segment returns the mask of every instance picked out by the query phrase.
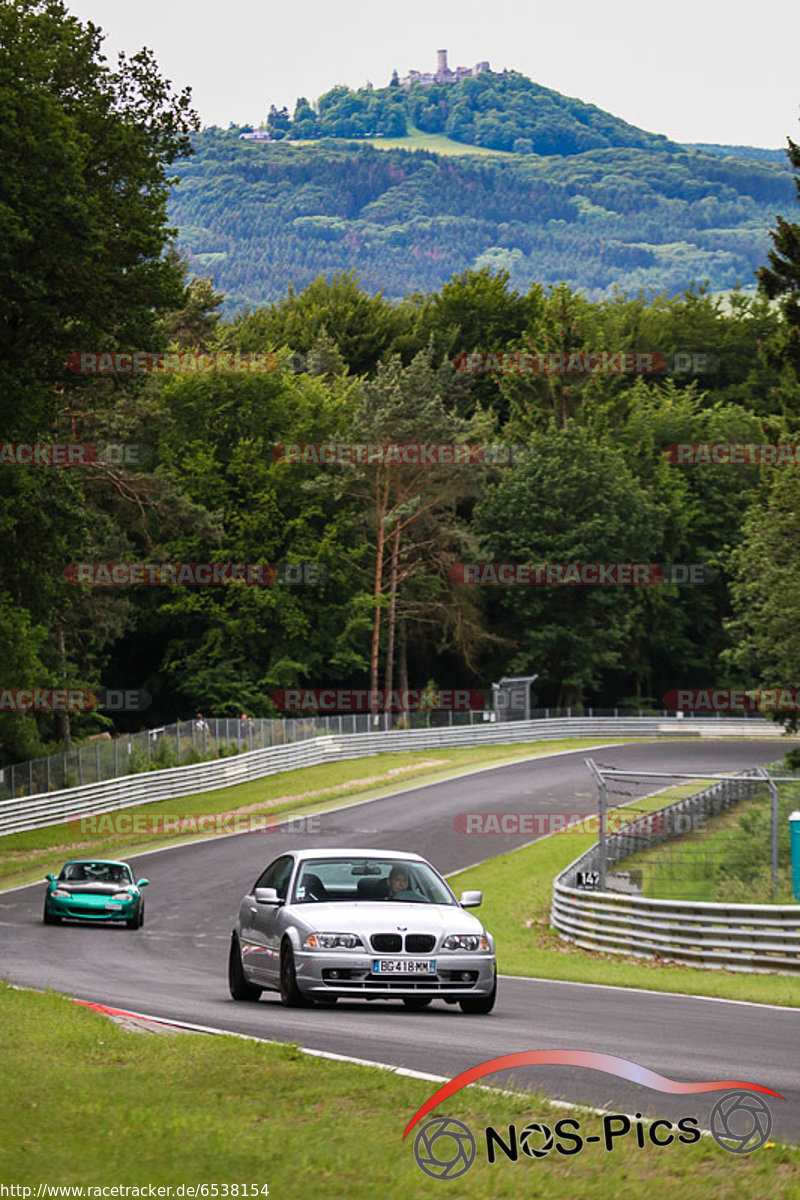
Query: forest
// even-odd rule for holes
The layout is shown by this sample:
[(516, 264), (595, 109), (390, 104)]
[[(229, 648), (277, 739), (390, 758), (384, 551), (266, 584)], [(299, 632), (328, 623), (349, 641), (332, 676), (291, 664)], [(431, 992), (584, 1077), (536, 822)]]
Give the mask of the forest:
[(486, 72), (456, 82), (425, 84), (415, 83), (406, 89), (392, 81), (388, 87), (352, 89), (340, 84), (322, 95), (314, 108), (305, 97), (298, 98), (293, 115), (271, 106), (265, 125), (275, 139), (354, 138), (406, 135), (410, 126), (428, 132), (440, 132), (464, 144), (525, 154), (567, 155), (614, 147), (679, 149), (663, 136), (641, 130), (593, 105), (540, 86), (519, 72)]
[[(0, 112), (15, 109), (21, 126), (6, 144), (0, 208), (13, 216), (1, 247), (0, 396), (5, 444), (136, 445), (141, 455), (86, 458), (66, 466), (6, 461), (0, 466), (0, 642), (5, 688), (143, 688), (152, 698), (148, 725), (194, 714), (275, 716), (274, 693), (280, 689), (366, 686), (489, 689), (499, 675), (536, 673), (541, 705), (661, 705), (666, 692), (683, 687), (783, 687), (800, 682), (799, 476), (792, 465), (675, 463), (667, 450), (678, 443), (794, 443), (800, 410), (800, 230), (792, 217), (800, 150), (790, 142), (790, 172), (765, 163), (676, 154), (662, 170), (647, 148), (624, 149), (639, 164), (612, 182), (601, 149), (581, 155), (583, 192), (602, 213), (597, 228), (684, 228), (705, 210), (709, 254), (723, 212), (772, 221), (762, 254), (748, 242), (748, 271), (759, 270), (759, 292), (716, 298), (706, 286), (589, 296), (557, 275), (559, 246), (583, 247), (576, 181), (563, 161), (511, 165), (339, 148), (258, 147), (222, 133), (200, 134), (188, 94), (173, 94), (146, 51), (113, 72), (99, 60), (97, 33), (66, 16), (59, 0), (38, 4), (0, 8), (0, 30), (14, 69), (0, 81)], [(700, 584), (664, 581), (652, 586), (463, 586), (463, 563), (703, 563), (708, 569)], [(285, 570), (268, 584), (91, 586), (75, 563), (315, 563), (298, 585)], [(177, 251), (171, 226), (182, 203), (219, 231), (218, 253), (273, 274), (274, 299), (224, 314), (223, 273)], [(514, 456), (461, 463), (291, 462), (279, 447), (319, 443), (513, 445)], [(1, 761), (22, 761), (111, 727), (108, 714), (0, 711)], [(262, 355), (269, 372), (79, 374), (68, 366), (74, 355), (135, 353)], [(527, 280), (499, 258), (478, 264), (468, 257), (466, 227), (487, 224), (493, 238), (532, 197), (563, 240), (519, 221), (512, 234), (554, 266)], [(591, 355), (657, 355), (664, 369), (649, 374), (615, 371), (465, 372), (465, 355)], [(361, 221), (383, 234), (382, 253), (360, 275), (335, 256)], [(331, 246), (329, 263), (293, 258), (294, 246)], [(390, 260), (407, 275), (402, 297), (388, 284)], [(437, 254), (437, 277), (420, 266), (420, 245)], [(233, 275), (225, 285), (242, 297), (250, 277)], [(727, 255), (747, 257), (730, 229)], [(117, 714), (117, 729), (143, 716)], [(596, 237), (597, 262), (611, 244)], [(419, 241), (403, 242), (409, 220)]]
[(291, 283), (300, 288), (322, 273), (356, 271), (365, 289), (395, 300), (440, 288), (453, 274), (485, 267), (508, 273), (512, 286), (525, 292), (533, 284), (568, 284), (593, 300), (604, 300), (618, 291), (678, 294), (696, 282), (708, 281), (711, 291), (753, 287), (755, 271), (764, 260), (775, 215), (792, 204), (794, 192), (785, 154), (784, 164), (687, 150), (634, 146), (594, 149), (566, 157), (537, 155), (453, 156), (328, 139), (305, 145), (241, 141), (238, 132), (207, 129), (192, 136), (193, 155), (174, 164), (179, 181), (170, 192), (168, 213), (193, 274), (211, 276), (225, 296), (224, 316), (281, 298)]

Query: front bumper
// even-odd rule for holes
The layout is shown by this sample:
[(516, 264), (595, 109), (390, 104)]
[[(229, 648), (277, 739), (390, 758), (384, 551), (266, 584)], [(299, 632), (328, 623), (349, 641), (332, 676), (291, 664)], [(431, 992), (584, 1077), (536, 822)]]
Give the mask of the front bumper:
[[(495, 955), (489, 952), (434, 952), (429, 955), (384, 955), (358, 952), (330, 953), (315, 951), (295, 951), (295, 968), (298, 987), (309, 996), (331, 995), (370, 998), (401, 998), (405, 995), (456, 999), (489, 995), (495, 984)], [(372, 974), (373, 961), (380, 957), (398, 959), (435, 959), (437, 972), (433, 975), (401, 975), (377, 976)]]
[(79, 901), (74, 897), (70, 899), (48, 898), (47, 903), (48, 909), (51, 915), (67, 919), (111, 922), (129, 919), (135, 915), (137, 907), (136, 901), (129, 904), (111, 909), (107, 909), (103, 903)]

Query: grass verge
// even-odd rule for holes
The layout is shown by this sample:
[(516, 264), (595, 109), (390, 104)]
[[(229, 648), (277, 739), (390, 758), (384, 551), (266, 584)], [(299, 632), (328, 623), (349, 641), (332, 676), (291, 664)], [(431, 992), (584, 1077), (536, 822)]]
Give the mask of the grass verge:
[[(535, 1172), (537, 1196), (572, 1200), (579, 1195), (599, 1200), (673, 1200), (678, 1197), (795, 1197), (800, 1149), (776, 1142), (749, 1156), (732, 1155), (705, 1136), (697, 1144), (638, 1148), (635, 1130), (615, 1140), (610, 1154), (600, 1141), (567, 1158), (554, 1152), (547, 1157), (488, 1165), (483, 1130), (490, 1124), (508, 1138), (508, 1125), (575, 1118), (583, 1137), (603, 1134), (601, 1117), (553, 1106), (539, 1095), (509, 1096), (469, 1088), (434, 1111), (465, 1121), (479, 1143), (475, 1163), (463, 1177), (444, 1183), (424, 1175), (413, 1158), (413, 1132), (403, 1141), (404, 1126), (438, 1085), (349, 1064), (308, 1057), (293, 1046), (256, 1043), (229, 1036), (158, 1037), (131, 1032), (60, 997), (0, 988), (0, 1044), (13, 1065), (0, 1092), (0, 1180), (19, 1185), (144, 1186), (213, 1183), (220, 1185), (266, 1185), (271, 1200), (304, 1195), (402, 1200), (446, 1195), (464, 1200), (527, 1195)], [(686, 1111), (706, 1127), (715, 1095), (687, 1098)], [(657, 1095), (652, 1098), (652, 1115), (659, 1115)]]
[[(796, 977), (777, 975), (752, 975), (724, 970), (708, 970), (579, 949), (561, 938), (550, 926), (549, 917), (554, 877), (594, 843), (595, 834), (562, 832), (449, 877), (454, 890), (481, 889), (485, 896), (480, 916), (497, 940), (498, 970), (505, 974), (620, 986), (775, 1004), (795, 1007), (800, 999)], [(636, 802), (637, 812), (652, 811), (703, 786), (703, 781), (694, 781)]]
[[(640, 851), (619, 863), (615, 870), (639, 870), (642, 876), (642, 894), (647, 897), (704, 902), (719, 902), (786, 905), (793, 903), (788, 831), (789, 804), (784, 805), (785, 813), (781, 813), (777, 896), (773, 896), (771, 873), (770, 802), (769, 795), (758, 799), (742, 800), (732, 808), (705, 821), (702, 827), (661, 845)], [(763, 832), (761, 837), (754, 836), (755, 831)]]
[[(567, 739), (523, 744), (425, 750), (342, 761), (282, 772), (248, 783), (186, 797), (122, 809), (126, 817), (183, 818), (232, 813), (305, 815), (331, 809), (352, 798), (363, 800), (391, 795), (423, 783), (434, 783), (468, 771), (561, 751), (577, 750), (591, 746), (618, 744), (623, 740)], [(45, 872), (53, 870), (69, 857), (88, 855), (117, 859), (141, 851), (196, 840), (197, 834), (109, 835), (98, 820), (98, 831), (91, 832), (91, 818), (88, 828), (78, 820), (0, 838), (0, 889), (38, 881)]]
[[(489, 156), (509, 158), (516, 156), (511, 152), (458, 142), (441, 133), (428, 133), (409, 125), (409, 133), (404, 136), (351, 139), (350, 144), (368, 144), (378, 149), (426, 150), (448, 156), (458, 155), (463, 156)], [(315, 146), (315, 140), (293, 140), (290, 144), (301, 146)]]

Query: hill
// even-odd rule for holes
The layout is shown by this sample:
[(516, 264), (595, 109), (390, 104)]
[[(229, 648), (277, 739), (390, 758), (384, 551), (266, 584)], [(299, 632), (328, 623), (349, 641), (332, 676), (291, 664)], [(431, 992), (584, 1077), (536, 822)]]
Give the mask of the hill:
[(680, 149), (664, 137), (639, 129), (593, 105), (543, 87), (518, 72), (487, 72), (455, 82), (353, 89), (340, 85), (323, 94), (314, 109), (304, 97), (298, 98), (292, 118), (286, 110), (271, 109), (266, 125), (275, 140), (287, 139), (395, 137), (407, 134), (409, 125), (427, 134), (445, 134), (456, 142), (496, 150), (539, 155), (567, 155), (608, 148)]
[(576, 154), (542, 156), (526, 153), (456, 154), (450, 138), (449, 154), (395, 147), (382, 150), (361, 140), (321, 139), (305, 145), (240, 141), (238, 132), (211, 129), (194, 136), (195, 156), (176, 165), (180, 180), (170, 197), (169, 214), (195, 274), (210, 275), (227, 296), (225, 313), (281, 298), (291, 284), (301, 287), (323, 271), (355, 270), (368, 290), (393, 298), (437, 288), (455, 272), (485, 265), (509, 271), (513, 286), (526, 290), (531, 282), (568, 282), (597, 300), (616, 288), (679, 292), (695, 281), (708, 280), (713, 291), (753, 282), (753, 272), (765, 259), (776, 212), (790, 211), (795, 198), (789, 169), (769, 162), (691, 151), (668, 144), (606, 147)]
[(738, 145), (728, 145), (697, 143), (684, 144), (684, 149), (706, 153), (721, 157), (729, 157), (749, 159), (774, 163), (785, 167), (787, 163), (787, 152), (785, 148), (775, 149)]

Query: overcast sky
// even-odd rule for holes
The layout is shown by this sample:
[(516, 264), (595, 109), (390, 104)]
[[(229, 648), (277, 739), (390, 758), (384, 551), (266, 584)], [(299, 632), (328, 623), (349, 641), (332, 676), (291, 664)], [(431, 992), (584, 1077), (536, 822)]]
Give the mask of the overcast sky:
[(800, 141), (800, 87), (795, 56), (800, 30), (800, 3), (790, 0), (674, 0), (656, 5), (643, 0), (558, 0), (543, 4), (496, 0), (383, 0), (295, 0), (294, 4), (242, 0), (66, 0), (71, 12), (100, 26), (106, 34), (105, 52), (113, 62), (119, 49), (132, 52), (146, 45), (154, 51), (161, 70), (176, 88), (190, 85), (203, 124), (259, 123), (272, 103), (292, 107), (299, 94), (313, 101), (333, 85), (387, 85), (392, 69), (434, 70), (436, 49), (447, 48), (451, 67), (488, 59), (493, 70), (516, 69), (543, 85), (597, 105), (638, 126), (679, 141), (784, 146), (787, 134)]

